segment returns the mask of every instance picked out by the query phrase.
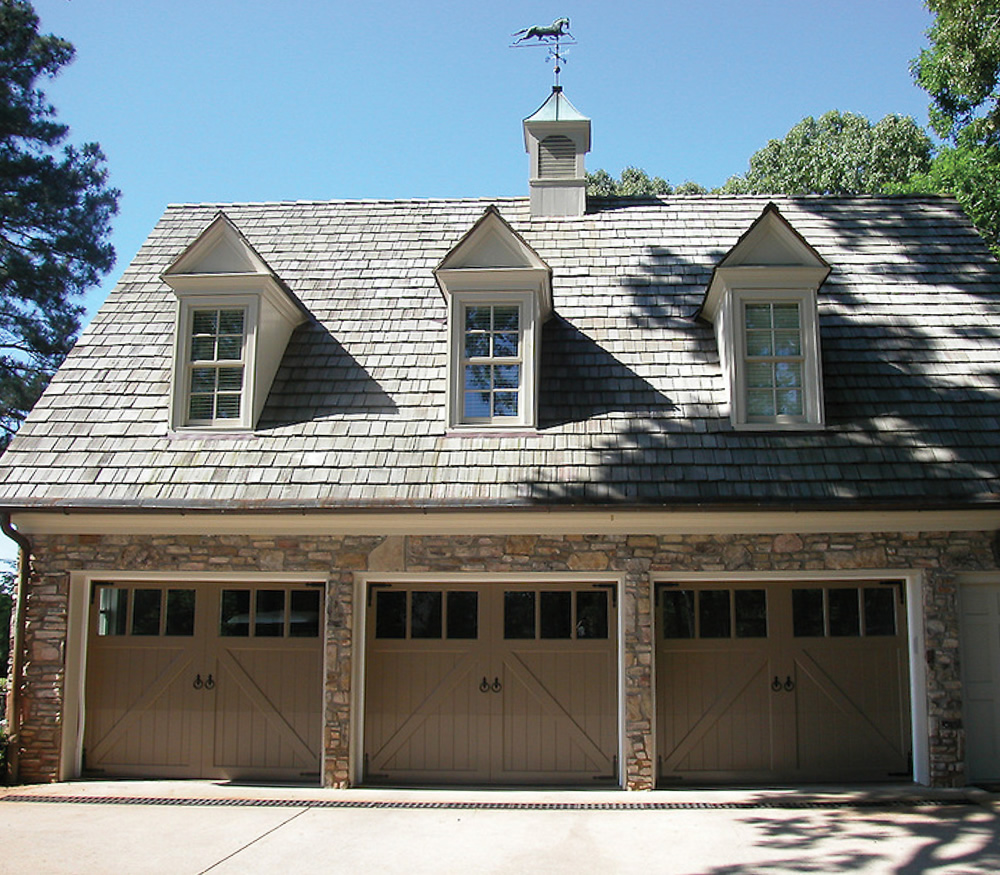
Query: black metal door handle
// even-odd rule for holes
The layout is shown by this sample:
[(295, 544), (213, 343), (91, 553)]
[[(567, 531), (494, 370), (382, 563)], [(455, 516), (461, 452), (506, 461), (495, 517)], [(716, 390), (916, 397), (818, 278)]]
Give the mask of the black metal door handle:
[(205, 682), (205, 688), (210, 690), (214, 688), (215, 682), (211, 673), (210, 673), (207, 678)]
[(793, 680), (792, 680), (790, 676), (786, 676), (786, 680), (784, 684), (784, 689), (790, 692), (795, 688), (795, 684)]
[(193, 689), (200, 689), (203, 687), (204, 683), (201, 678), (200, 674), (197, 674), (195, 679), (193, 683)]
[(775, 676), (772, 682), (771, 687), (773, 691), (777, 692), (782, 689), (782, 685), (779, 677)]
[(498, 677), (495, 677), (492, 687), (493, 692), (498, 693), (502, 690), (502, 685), (500, 682)]
[(490, 688), (490, 685), (487, 678), (484, 676), (479, 686), (480, 692), (484, 693), (488, 692)]

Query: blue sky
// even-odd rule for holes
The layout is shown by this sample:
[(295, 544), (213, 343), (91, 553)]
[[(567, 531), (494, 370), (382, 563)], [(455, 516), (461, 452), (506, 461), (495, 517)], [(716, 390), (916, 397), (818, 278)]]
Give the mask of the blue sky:
[(746, 169), (749, 155), (805, 117), (838, 108), (878, 119), (889, 112), (910, 115), (926, 125), (926, 94), (913, 85), (907, 65), (923, 45), (930, 17), (919, 0), (620, 0), (616, 3), (576, 0), (494, 3), (304, 0), (34, 0), (42, 30), (73, 42), (78, 56), (45, 90), (76, 142), (99, 141), (107, 154), (112, 183), (123, 192), (113, 237), (119, 261), (105, 283), (86, 298), (89, 314), (95, 311), (168, 203), (314, 199), (527, 195), (528, 166), (520, 123), (547, 98), (553, 70), (542, 48), (509, 48), (515, 30), (567, 16), (575, 39), (561, 77), (567, 96), (593, 123), (593, 148), (586, 165), (616, 173), (631, 163), (676, 184), (690, 178), (712, 188)]

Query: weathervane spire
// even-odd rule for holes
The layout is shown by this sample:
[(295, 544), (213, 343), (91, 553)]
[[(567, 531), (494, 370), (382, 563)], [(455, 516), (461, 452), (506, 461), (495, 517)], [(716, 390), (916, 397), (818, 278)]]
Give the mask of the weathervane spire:
[[(561, 90), (560, 77), (562, 66), (566, 61), (566, 55), (562, 50), (562, 45), (576, 45), (575, 39), (569, 31), (570, 23), (569, 18), (558, 18), (550, 25), (536, 25), (520, 30), (512, 35), (517, 38), (510, 47), (544, 46), (547, 50), (546, 61), (554, 61), (554, 90)], [(536, 38), (538, 42), (528, 42)]]

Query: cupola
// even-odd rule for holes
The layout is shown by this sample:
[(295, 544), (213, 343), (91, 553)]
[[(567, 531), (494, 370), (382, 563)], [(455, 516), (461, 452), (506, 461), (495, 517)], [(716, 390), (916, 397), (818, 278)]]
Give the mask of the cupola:
[(591, 149), (591, 120), (580, 113), (570, 102), (559, 85), (555, 85), (550, 96), (540, 108), (523, 122), (525, 147), (530, 157), (530, 203), (532, 217), (555, 216), (580, 216), (586, 211), (586, 185), (584, 155)]

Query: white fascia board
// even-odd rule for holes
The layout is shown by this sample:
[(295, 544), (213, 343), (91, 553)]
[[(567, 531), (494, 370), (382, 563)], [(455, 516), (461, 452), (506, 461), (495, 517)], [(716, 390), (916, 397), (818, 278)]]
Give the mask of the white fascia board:
[(305, 322), (308, 316), (297, 303), (289, 298), (288, 294), (277, 280), (270, 274), (260, 274), (236, 273), (238, 274), (165, 275), (161, 277), (171, 288), (179, 299), (207, 296), (216, 296), (258, 294), (270, 306), (294, 326)]
[(831, 271), (828, 267), (755, 265), (753, 266), (719, 267), (714, 272), (702, 309), (702, 315), (710, 321), (714, 321), (726, 298), (726, 292), (735, 289), (760, 290), (803, 289), (817, 290)]
[(455, 268), (439, 269), (436, 273), (442, 291), (448, 297), (463, 293), (531, 292), (538, 296), (539, 310), (543, 322), (552, 314), (552, 296), (551, 273), (547, 267), (525, 267), (523, 268)]
[(497, 510), (464, 508), (453, 510), (427, 510), (257, 513), (253, 512), (103, 512), (15, 511), (11, 521), (24, 535), (61, 534), (116, 534), (125, 531), (135, 535), (228, 534), (256, 535), (265, 530), (271, 535), (397, 535), (644, 534), (659, 535), (826, 533), (988, 531), (1000, 529), (1000, 509), (901, 511), (769, 511), (762, 509), (743, 511), (683, 510), (519, 509)]

